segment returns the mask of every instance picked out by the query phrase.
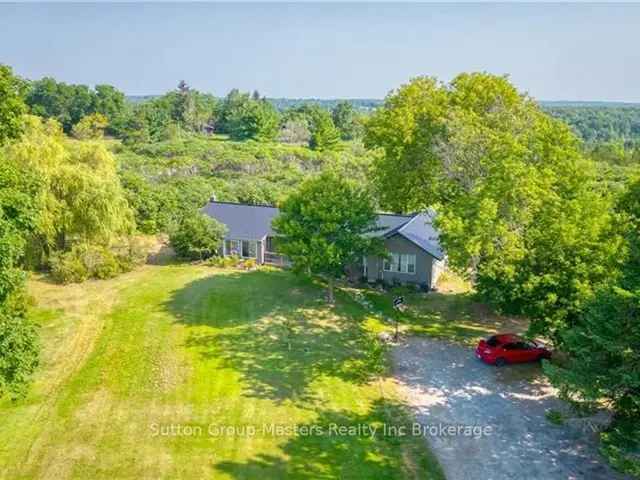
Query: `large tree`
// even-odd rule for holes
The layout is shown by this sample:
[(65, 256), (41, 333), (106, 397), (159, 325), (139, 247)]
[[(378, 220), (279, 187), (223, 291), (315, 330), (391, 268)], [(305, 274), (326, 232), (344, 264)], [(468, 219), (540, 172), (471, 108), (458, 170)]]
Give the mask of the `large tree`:
[(631, 466), (635, 461), (635, 472), (640, 471), (640, 463), (633, 453), (628, 458), (624, 448), (634, 445), (623, 445), (635, 437), (635, 445), (640, 439), (640, 320), (640, 180), (635, 180), (628, 188), (618, 203), (619, 225), (625, 238), (625, 246), (619, 250), (619, 254), (624, 260), (619, 277), (612, 275), (613, 281), (599, 289), (573, 327), (563, 333), (563, 350), (568, 356), (568, 361), (562, 364), (546, 364), (545, 369), (564, 397), (579, 404), (601, 404), (604, 400), (615, 412), (615, 422), (608, 438), (615, 446), (605, 449), (622, 466)]
[(344, 140), (352, 140), (362, 134), (362, 127), (356, 111), (351, 103), (347, 101), (339, 101), (332, 111), (332, 119), (335, 126), (340, 132), (341, 138)]
[(115, 126), (123, 123), (125, 118), (129, 113), (124, 94), (111, 85), (97, 85), (94, 90), (85, 85), (73, 84), (67, 84), (46, 76), (45, 78), (31, 82), (26, 97), (26, 101), (34, 114), (47, 118), (54, 118), (62, 125), (65, 132), (69, 133), (72, 129), (83, 117), (96, 113), (104, 115), (110, 123), (114, 125), (110, 132), (116, 134), (118, 130)]
[(24, 393), (28, 379), (38, 363), (38, 350), (36, 328), (26, 315), (24, 288), (25, 275), (20, 267), (24, 253), (26, 238), (36, 230), (39, 213), (38, 195), (42, 188), (41, 178), (34, 172), (25, 171), (17, 165), (7, 160), (4, 155), (4, 149), (0, 149), (0, 398), (6, 394), (17, 396)]
[(406, 211), (435, 207), (438, 211), (437, 223), (442, 232), (441, 238), (452, 266), (471, 275), (480, 294), (494, 306), (506, 312), (527, 315), (533, 319), (532, 331), (553, 336), (574, 321), (585, 301), (593, 295), (594, 286), (605, 279), (614, 261), (618, 239), (610, 234), (609, 198), (596, 186), (593, 165), (581, 156), (579, 142), (566, 126), (544, 114), (533, 100), (517, 91), (506, 78), (483, 74), (461, 74), (448, 85), (431, 78), (418, 78), (389, 95), (383, 107), (367, 122), (366, 142), (369, 147), (380, 147), (381, 153), (375, 169), (378, 188), (383, 202), (391, 210)]
[(231, 137), (238, 140), (253, 139), (261, 141), (267, 141), (272, 140), (277, 136), (279, 128), (279, 114), (271, 104), (265, 100), (258, 100), (250, 99), (239, 106), (230, 113), (227, 119), (227, 130)]
[(280, 214), (274, 221), (274, 228), (278, 234), (278, 251), (292, 259), (294, 269), (299, 272), (307, 272), (324, 277), (327, 281), (329, 302), (334, 303), (334, 281), (344, 275), (346, 266), (359, 261), (363, 255), (370, 253), (380, 253), (382, 249), (381, 241), (370, 234), (376, 230), (376, 215), (370, 193), (361, 187), (332, 173), (327, 172), (302, 184), (299, 189), (289, 196), (280, 207)]
[(4, 148), (4, 163), (28, 175), (32, 175), (40, 180), (42, 187), (34, 196), (38, 211), (37, 224), (30, 246), (37, 250), (35, 260), (37, 264), (50, 249), (67, 249), (69, 240), (106, 243), (115, 236), (129, 232), (133, 226), (133, 215), (126, 201), (117, 172), (115, 158), (101, 143), (68, 141), (62, 133), (59, 125), (53, 120), (44, 121), (36, 117), (27, 116), (25, 132), (20, 140)]
[(23, 114), (27, 112), (23, 97), (25, 86), (24, 82), (14, 75), (10, 67), (0, 64), (0, 146), (8, 140), (17, 138), (21, 134), (23, 125), (22, 118)]
[(288, 122), (291, 121), (300, 122), (306, 125), (309, 130), (309, 147), (315, 150), (322, 151), (335, 149), (340, 143), (341, 133), (336, 127), (332, 118), (331, 112), (323, 108), (319, 105), (306, 103), (295, 108), (289, 109), (283, 113), (283, 119)]

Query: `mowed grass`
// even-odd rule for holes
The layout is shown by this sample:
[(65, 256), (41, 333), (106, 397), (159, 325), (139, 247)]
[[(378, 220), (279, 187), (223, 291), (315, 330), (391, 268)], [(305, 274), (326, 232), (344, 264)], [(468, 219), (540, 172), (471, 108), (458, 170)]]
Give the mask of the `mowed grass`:
[[(425, 336), (449, 340), (474, 346), (480, 339), (499, 332), (509, 332), (522, 333), (526, 331), (527, 323), (525, 319), (499, 315), (478, 301), (470, 285), (451, 272), (446, 272), (439, 283), (438, 291), (426, 293), (416, 291), (410, 288), (398, 288), (386, 291), (369, 288), (360, 289), (358, 294), (368, 302), (370, 311), (378, 313), (377, 317), (387, 319), (386, 323), (370, 321), (370, 328), (375, 331), (392, 331), (395, 325), (393, 320), (398, 319), (399, 329), (404, 335)], [(393, 299), (401, 295), (404, 299), (403, 311), (396, 311), (393, 307)]]
[[(343, 294), (333, 308), (326, 306), (320, 286), (278, 269), (246, 272), (216, 270), (205, 266), (148, 266), (112, 280), (69, 286), (52, 285), (41, 278), (30, 281), (30, 290), (39, 305), (32, 313), (42, 326), (43, 362), (28, 397), (15, 403), (4, 400), (0, 406), (0, 478), (167, 479), (183, 478), (238, 479), (348, 479), (443, 478), (422, 437), (394, 434), (411, 421), (394, 383), (385, 375), (386, 355), (367, 326), (371, 323), (366, 310)], [(395, 433), (381, 431), (383, 426), (397, 428)]]

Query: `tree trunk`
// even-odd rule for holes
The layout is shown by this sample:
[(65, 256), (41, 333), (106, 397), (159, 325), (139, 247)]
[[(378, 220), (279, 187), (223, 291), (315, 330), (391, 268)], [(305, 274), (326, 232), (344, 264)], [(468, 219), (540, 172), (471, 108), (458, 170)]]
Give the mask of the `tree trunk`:
[(64, 231), (60, 231), (57, 235), (56, 240), (56, 244), (57, 250), (62, 251), (66, 250), (66, 235)]
[(334, 291), (334, 279), (331, 277), (329, 277), (327, 283), (328, 302), (331, 304), (335, 304)]

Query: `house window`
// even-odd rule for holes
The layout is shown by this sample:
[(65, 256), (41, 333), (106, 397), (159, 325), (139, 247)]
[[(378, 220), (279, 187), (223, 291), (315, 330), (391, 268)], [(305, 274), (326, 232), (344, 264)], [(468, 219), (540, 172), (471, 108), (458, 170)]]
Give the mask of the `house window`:
[(408, 259), (407, 268), (407, 273), (413, 274), (415, 273), (416, 263), (416, 256), (414, 255), (407, 255)]
[(242, 257), (249, 258), (256, 258), (257, 256), (257, 246), (255, 241), (243, 240), (242, 243)]
[(225, 240), (225, 255), (233, 255), (240, 256), (242, 246), (242, 242), (239, 240)]
[(383, 269), (385, 271), (411, 274), (415, 274), (416, 266), (416, 255), (412, 254), (407, 254), (391, 253), (389, 257), (384, 259)]

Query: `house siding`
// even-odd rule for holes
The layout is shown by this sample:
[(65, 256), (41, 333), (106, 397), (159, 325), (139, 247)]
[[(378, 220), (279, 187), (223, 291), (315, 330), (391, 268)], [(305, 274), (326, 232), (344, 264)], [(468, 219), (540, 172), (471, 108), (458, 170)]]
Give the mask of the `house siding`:
[(389, 284), (398, 283), (403, 283), (417, 284), (431, 288), (435, 285), (434, 270), (434, 263), (439, 262), (434, 257), (408, 240), (399, 235), (395, 235), (385, 240), (385, 246), (388, 252), (392, 253), (407, 254), (412, 254), (416, 256), (416, 270), (414, 274), (386, 271), (383, 270), (383, 258), (376, 256), (369, 256), (366, 258), (367, 264), (367, 281), (372, 282), (379, 280)]

